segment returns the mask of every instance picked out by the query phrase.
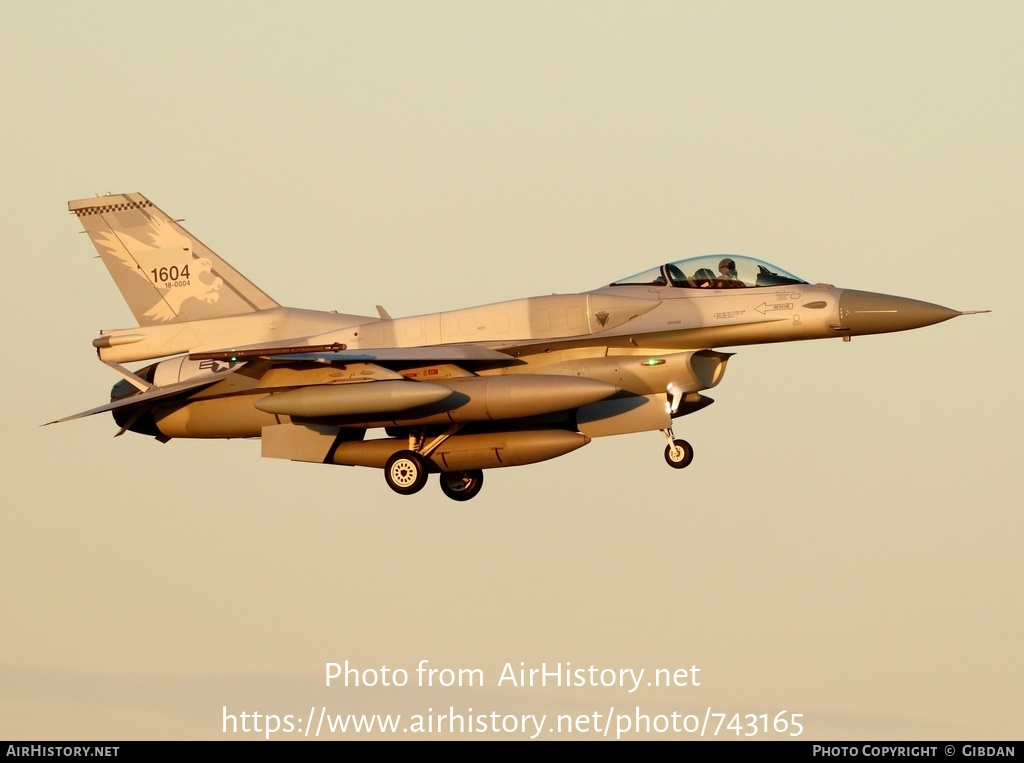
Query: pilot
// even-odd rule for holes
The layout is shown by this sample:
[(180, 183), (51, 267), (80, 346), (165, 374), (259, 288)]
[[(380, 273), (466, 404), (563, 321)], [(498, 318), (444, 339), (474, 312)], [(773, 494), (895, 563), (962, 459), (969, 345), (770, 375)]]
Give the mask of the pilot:
[(708, 268), (700, 268), (694, 274), (692, 278), (686, 279), (689, 286), (693, 288), (716, 288), (716, 280), (713, 272)]
[(743, 287), (744, 285), (737, 277), (737, 272), (734, 260), (730, 258), (723, 258), (719, 264), (719, 269), (720, 277), (716, 285), (719, 288), (734, 288)]

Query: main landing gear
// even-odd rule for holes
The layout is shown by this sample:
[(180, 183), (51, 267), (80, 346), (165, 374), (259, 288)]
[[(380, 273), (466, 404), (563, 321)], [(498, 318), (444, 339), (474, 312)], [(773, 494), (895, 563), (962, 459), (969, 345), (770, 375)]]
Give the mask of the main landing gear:
[[(411, 495), (418, 492), (427, 484), (428, 469), (425, 459), (416, 452), (409, 450), (403, 450), (397, 452), (388, 459), (384, 471), (385, 480), (390, 488), (401, 495)], [(440, 473), (439, 481), (442, 492), (450, 499), (461, 502), (474, 498), (481, 490), (483, 483), (483, 471), (478, 469)]]
[[(432, 452), (462, 426), (457, 424), (425, 446), (422, 434), (410, 433), (409, 440), (410, 449), (397, 451), (386, 462), (384, 472), (385, 481), (393, 491), (402, 495), (411, 495), (418, 492), (426, 485), (429, 469), (427, 460)], [(450, 472), (442, 472), (439, 479), (441, 490), (450, 499), (461, 502), (474, 498), (481, 490), (483, 483), (483, 471), (479, 469)]]
[(415, 452), (410, 450), (401, 450), (392, 455), (386, 463), (384, 471), (385, 478), (389, 487), (396, 492), (403, 495), (411, 495), (421, 490), (427, 482), (427, 466), (423, 458)]
[(468, 501), (479, 493), (483, 484), (483, 471), (478, 469), (464, 471), (440, 473), (440, 486), (443, 493), (449, 498), (456, 501)]
[(664, 455), (665, 459), (669, 466), (678, 469), (682, 469), (690, 465), (693, 459), (694, 452), (692, 447), (687, 441), (680, 439), (675, 439), (672, 428), (661, 430), (668, 441)]

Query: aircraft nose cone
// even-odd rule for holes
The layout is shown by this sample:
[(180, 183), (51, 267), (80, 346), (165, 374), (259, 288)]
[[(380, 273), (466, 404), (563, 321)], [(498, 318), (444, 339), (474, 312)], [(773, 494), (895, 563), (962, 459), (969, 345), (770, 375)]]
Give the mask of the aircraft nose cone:
[(839, 300), (839, 312), (841, 324), (849, 330), (851, 335), (883, 333), (907, 330), (935, 324), (955, 317), (963, 313), (943, 306), (912, 299), (856, 290), (843, 290)]

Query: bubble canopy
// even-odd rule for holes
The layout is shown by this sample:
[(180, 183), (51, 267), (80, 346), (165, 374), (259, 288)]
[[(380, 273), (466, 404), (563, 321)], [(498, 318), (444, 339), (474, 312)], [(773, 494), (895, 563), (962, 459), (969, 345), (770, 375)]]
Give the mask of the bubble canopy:
[(803, 284), (807, 282), (775, 266), (760, 260), (745, 256), (717, 254), (687, 259), (665, 264), (614, 282), (610, 286), (649, 286), (708, 289), (768, 287), (791, 284)]

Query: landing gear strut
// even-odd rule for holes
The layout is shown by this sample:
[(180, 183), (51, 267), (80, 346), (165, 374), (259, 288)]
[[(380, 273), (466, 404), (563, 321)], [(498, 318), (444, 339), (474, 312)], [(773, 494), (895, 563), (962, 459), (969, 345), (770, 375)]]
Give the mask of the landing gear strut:
[(672, 429), (661, 430), (668, 441), (664, 455), (665, 459), (669, 466), (678, 469), (682, 469), (690, 465), (693, 459), (693, 448), (687, 441), (680, 439), (675, 439)]

